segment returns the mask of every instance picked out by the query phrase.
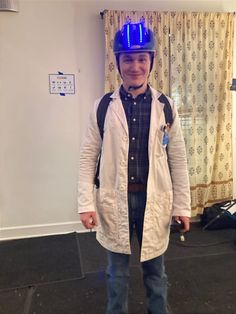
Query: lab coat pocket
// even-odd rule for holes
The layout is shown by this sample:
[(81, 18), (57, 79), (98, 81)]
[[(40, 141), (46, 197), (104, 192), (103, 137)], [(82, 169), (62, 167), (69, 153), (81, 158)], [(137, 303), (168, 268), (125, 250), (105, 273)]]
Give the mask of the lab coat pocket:
[(172, 192), (164, 192), (166, 193), (162, 193), (155, 196), (154, 201), (153, 215), (154, 223), (156, 226), (160, 237), (161, 237), (165, 236), (167, 232), (168, 232), (172, 217), (172, 209), (173, 197)]
[(118, 220), (116, 208), (115, 202), (116, 204), (115, 197), (115, 191), (111, 190), (103, 189), (99, 189), (97, 195), (97, 211), (99, 219), (101, 233), (102, 233), (107, 236), (117, 234), (117, 222)]

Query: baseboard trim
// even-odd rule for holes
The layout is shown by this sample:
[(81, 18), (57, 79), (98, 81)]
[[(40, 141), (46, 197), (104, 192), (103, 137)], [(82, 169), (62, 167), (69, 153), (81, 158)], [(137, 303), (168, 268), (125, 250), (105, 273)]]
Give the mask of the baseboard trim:
[[(43, 224), (24, 226), (19, 226), (0, 228), (0, 241), (16, 239), (28, 238), (53, 235), (62, 234), (64, 234), (74, 232), (82, 233), (83, 232), (89, 232), (83, 226), (81, 222), (82, 221), (75, 221), (71, 222), (56, 223), (48, 224)], [(191, 223), (197, 222), (201, 221), (199, 217), (195, 217), (191, 218)]]
[(27, 238), (52, 235), (60, 234), (64, 234), (74, 232), (87, 232), (87, 230), (85, 229), (80, 221), (75, 221), (71, 222), (56, 223), (48, 224), (43, 224), (24, 226), (19, 226), (0, 228), (0, 241), (7, 240)]

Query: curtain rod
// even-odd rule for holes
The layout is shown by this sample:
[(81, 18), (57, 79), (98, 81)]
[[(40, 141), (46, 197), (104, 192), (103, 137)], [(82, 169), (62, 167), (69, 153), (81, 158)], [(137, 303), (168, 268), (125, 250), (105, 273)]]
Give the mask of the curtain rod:
[[(109, 10), (105, 9), (104, 10), (100, 12), (100, 16), (102, 20), (104, 16), (104, 14)], [(234, 13), (232, 14), (236, 15), (236, 12), (227, 12), (230, 13)], [(224, 11), (223, 13), (225, 13)]]
[(104, 16), (104, 15), (107, 11), (107, 9), (104, 9), (104, 10), (100, 12), (100, 16), (102, 20)]

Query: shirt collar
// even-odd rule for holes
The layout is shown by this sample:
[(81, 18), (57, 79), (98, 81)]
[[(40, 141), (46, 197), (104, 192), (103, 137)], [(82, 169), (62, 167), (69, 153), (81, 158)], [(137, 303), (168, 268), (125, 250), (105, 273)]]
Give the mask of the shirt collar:
[[(130, 98), (131, 99), (133, 98), (131, 93), (129, 93), (124, 89), (123, 85), (121, 85), (120, 90), (119, 89), (121, 99), (123, 100), (128, 98), (128, 99)], [(147, 88), (145, 92), (141, 94), (140, 93), (137, 97), (141, 98), (151, 96), (151, 90), (149, 85), (147, 85)]]

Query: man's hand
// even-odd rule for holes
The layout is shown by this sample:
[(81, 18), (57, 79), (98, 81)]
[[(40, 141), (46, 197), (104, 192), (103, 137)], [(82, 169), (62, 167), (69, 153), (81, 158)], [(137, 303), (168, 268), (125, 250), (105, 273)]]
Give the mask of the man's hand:
[(88, 212), (80, 213), (80, 219), (86, 229), (92, 229), (96, 226), (98, 225), (96, 216), (96, 212), (94, 211), (90, 212)]
[(175, 216), (174, 219), (175, 220), (178, 222), (182, 222), (183, 224), (183, 229), (182, 227), (181, 232), (183, 232), (184, 233), (189, 231), (190, 229), (190, 218), (185, 216)]

